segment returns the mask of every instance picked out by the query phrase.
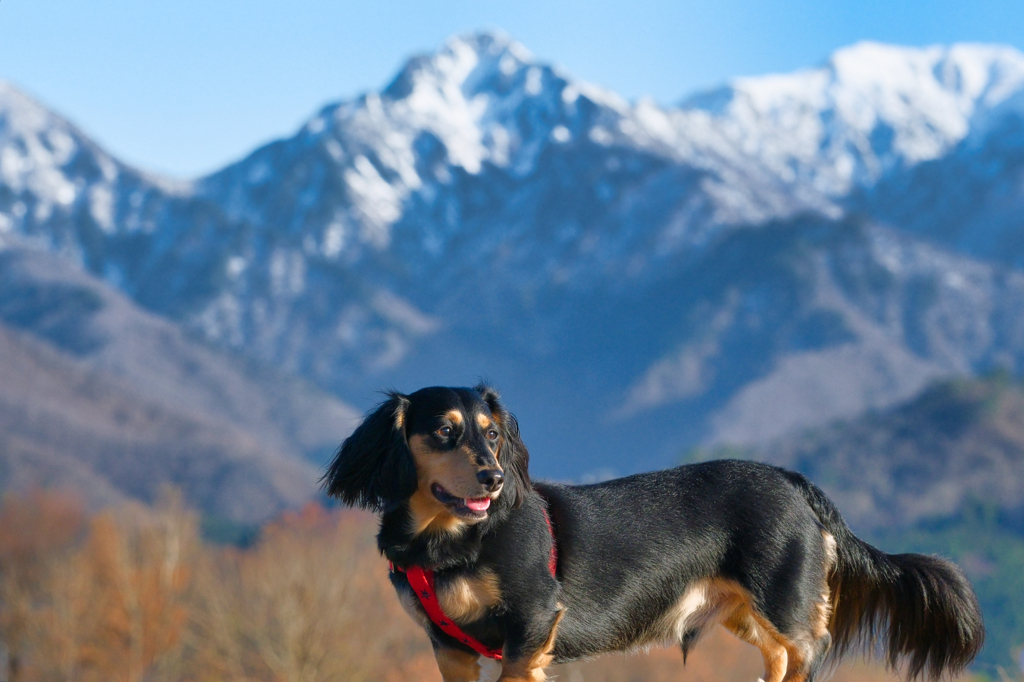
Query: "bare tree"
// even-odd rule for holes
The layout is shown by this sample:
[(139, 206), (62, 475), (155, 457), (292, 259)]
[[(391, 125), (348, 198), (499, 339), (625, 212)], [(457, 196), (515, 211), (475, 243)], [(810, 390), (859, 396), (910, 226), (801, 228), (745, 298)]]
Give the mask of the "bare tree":
[(83, 646), (83, 680), (122, 680), (126, 682), (141, 682), (151, 674), (158, 676), (161, 671), (175, 666), (174, 657), (168, 656), (180, 643), (180, 635), (188, 614), (184, 598), (191, 573), (190, 562), (195, 553), (196, 535), (194, 518), (184, 511), (176, 494), (168, 492), (155, 512), (132, 504), (115, 514), (109, 512), (94, 518), (84, 552), (85, 564), (96, 585), (96, 600), (104, 609), (96, 628)]
[(253, 678), (297, 682), (312, 682), (380, 680), (389, 667), (398, 668), (426, 652), (428, 643), (399, 609), (386, 579), (386, 564), (376, 555), (369, 518), (350, 512), (331, 514), (312, 504), (299, 513), (289, 515), (265, 529), (260, 545), (247, 552), (223, 552), (216, 562), (218, 579), (206, 582), (210, 591), (201, 599), (205, 607), (195, 615), (196, 641), (206, 642), (206, 649), (216, 649), (218, 656), (200, 656), (221, 661), (220, 674), (237, 679)]
[(0, 508), (0, 636), (7, 651), (8, 661), (6, 674), (8, 682), (22, 682), (30, 672), (28, 665), (33, 646), (43, 625), (41, 616), (52, 577), (51, 569), (58, 558), (69, 552), (83, 525), (83, 513), (80, 505), (72, 495), (35, 491), (27, 495), (5, 497)]

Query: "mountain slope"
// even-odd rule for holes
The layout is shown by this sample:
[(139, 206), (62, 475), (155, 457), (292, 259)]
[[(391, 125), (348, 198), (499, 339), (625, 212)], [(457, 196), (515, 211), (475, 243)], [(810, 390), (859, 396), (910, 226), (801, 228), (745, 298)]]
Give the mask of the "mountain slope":
[(182, 488), (189, 503), (209, 514), (244, 521), (261, 520), (309, 498), (314, 491), (315, 467), (297, 460), (282, 459), (236, 427), (172, 409), (105, 374), (91, 370), (19, 334), (0, 327), (4, 363), (0, 363), (0, 432), (0, 479), (5, 490), (24, 489), (35, 485), (67, 489), (97, 507), (129, 497), (155, 501), (161, 485), (170, 484)]
[[(1024, 116), (1012, 109), (991, 121), (986, 135), (973, 135), (959, 144), (946, 155), (897, 174), (853, 199), (851, 204), (907, 231), (971, 255), (1007, 264), (1017, 268), (1024, 267), (1024, 241), (1021, 236), (1024, 221)], [(1018, 109), (1024, 109), (1024, 98), (1018, 95)]]
[(1002, 511), (1009, 518), (1024, 520), (1024, 507), (1020, 495), (1020, 483), (1024, 478), (1024, 389), (1004, 374), (983, 380), (960, 380), (938, 383), (908, 401), (891, 408), (782, 439), (757, 452), (758, 457), (804, 472), (826, 489), (851, 523), (866, 532), (912, 527), (923, 520), (954, 516), (968, 505), (982, 502)]
[(352, 428), (357, 415), (349, 407), (299, 381), (228, 356), (187, 337), (176, 326), (139, 309), (125, 297), (51, 255), (32, 250), (9, 249), (0, 254), (0, 324), (3, 334), (0, 417), (3, 421), (4, 489), (34, 484), (69, 487), (94, 504), (108, 503), (124, 496), (152, 500), (163, 483), (181, 486), (188, 500), (206, 513), (248, 521), (261, 520), (316, 494), (317, 466)]
[(352, 429), (359, 413), (300, 380), (209, 347), (186, 334), (174, 324), (142, 310), (123, 295), (48, 254), (26, 249), (9, 249), (0, 253), (0, 322), (31, 333), (96, 370), (117, 376), (145, 395), (159, 396), (161, 402), (178, 410), (200, 414), (242, 427), (266, 446), (289, 455), (322, 458)]

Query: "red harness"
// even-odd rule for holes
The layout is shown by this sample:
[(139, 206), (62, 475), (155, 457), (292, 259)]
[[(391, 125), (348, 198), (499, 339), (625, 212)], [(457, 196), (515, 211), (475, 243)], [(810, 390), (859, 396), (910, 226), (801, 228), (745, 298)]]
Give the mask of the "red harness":
[[(485, 657), (502, 660), (502, 649), (491, 649), (467, 634), (445, 614), (439, 603), (436, 595), (433, 571), (412, 565), (404, 569), (389, 562), (389, 566), (392, 571), (404, 572), (413, 590), (431, 621), (449, 635)], [(557, 547), (553, 528), (546, 508), (543, 513), (552, 539), (552, 544), (548, 567), (552, 576), (556, 577), (557, 565)]]

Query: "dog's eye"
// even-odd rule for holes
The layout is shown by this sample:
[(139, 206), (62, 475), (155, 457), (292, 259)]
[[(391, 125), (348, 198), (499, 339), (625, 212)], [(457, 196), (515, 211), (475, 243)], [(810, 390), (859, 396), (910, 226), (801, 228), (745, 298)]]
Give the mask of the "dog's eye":
[(498, 434), (497, 430), (493, 429), (489, 429), (486, 433), (487, 439), (492, 440), (496, 440), (499, 434)]
[(446, 439), (450, 437), (453, 429), (449, 426), (444, 426), (439, 429), (435, 432), (442, 438)]

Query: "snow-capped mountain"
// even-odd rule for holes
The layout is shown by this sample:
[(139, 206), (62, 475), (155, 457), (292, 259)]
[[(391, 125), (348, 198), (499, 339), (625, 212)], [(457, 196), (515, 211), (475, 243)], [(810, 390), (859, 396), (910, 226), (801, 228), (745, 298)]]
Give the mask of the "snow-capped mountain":
[[(1024, 300), (1010, 245), (1022, 203), (1020, 130), (1024, 130), (1024, 55), (1009, 48), (972, 45), (915, 49), (864, 43), (836, 52), (823, 66), (791, 74), (739, 79), (673, 107), (629, 102), (544, 64), (503, 34), (483, 33), (451, 39), (436, 53), (413, 58), (384, 90), (323, 108), (292, 137), (267, 144), (239, 162), (194, 183), (171, 185), (116, 162), (69, 125), (9, 86), (0, 89), (0, 239), (31, 240), (73, 258), (151, 309), (180, 321), (210, 341), (276, 364), (364, 406), (373, 387), (470, 382), (483, 373), (502, 385), (556, 474), (579, 473), (573, 450), (590, 448), (586, 470), (666, 464), (687, 444), (709, 439), (750, 441), (907, 397), (934, 377), (1004, 365), (1019, 371), (1024, 340), (1017, 326)], [(958, 182), (974, 183), (970, 201), (958, 199)], [(566, 405), (574, 405), (572, 434), (565, 433)], [(626, 446), (648, 454), (622, 458)]]

